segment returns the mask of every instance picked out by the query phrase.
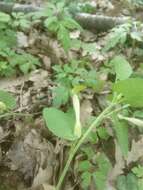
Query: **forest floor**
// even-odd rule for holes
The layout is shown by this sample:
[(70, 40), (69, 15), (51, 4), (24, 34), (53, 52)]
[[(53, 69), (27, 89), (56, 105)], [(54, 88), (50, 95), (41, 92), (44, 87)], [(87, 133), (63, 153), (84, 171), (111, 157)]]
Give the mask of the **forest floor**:
[[(127, 78), (143, 78), (143, 65), (142, 61), (143, 55), (142, 15), (143, 5), (130, 4), (122, 1), (94, 0), (92, 3), (93, 7), (85, 6), (82, 10), (91, 14), (113, 17), (130, 17), (131, 21), (115, 27), (114, 29), (98, 33), (87, 30), (71, 30), (69, 36), (74, 41), (67, 53), (63, 45), (67, 46), (68, 40), (61, 45), (56, 35), (44, 29), (38, 19), (27, 27), (27, 22), (25, 18), (21, 16), (21, 26), (15, 22), (16, 43), (13, 48), (12, 33), (2, 41), (12, 39), (6, 47), (0, 45), (0, 102), (4, 102), (1, 96), (1, 91), (5, 91), (10, 93), (15, 98), (16, 106), (7, 112), (0, 112), (0, 190), (52, 190), (57, 183), (64, 167), (69, 153), (70, 141), (57, 137), (47, 128), (42, 112), (44, 108), (54, 106), (65, 112), (72, 106), (71, 96), (69, 94), (69, 88), (74, 89), (80, 92), (80, 117), (82, 125), (84, 126), (102, 112), (110, 101), (113, 82), (119, 81), (130, 80)], [(116, 118), (112, 123), (110, 118), (103, 121), (100, 127), (89, 136), (76, 154), (69, 169), (61, 190), (121, 190), (143, 190), (143, 132), (142, 128), (143, 124), (137, 122), (142, 122), (143, 114), (143, 110), (140, 102), (133, 103), (133, 107), (129, 108), (121, 113), (124, 123)], [(35, 6), (45, 6), (45, 2), (33, 0), (25, 3)], [(0, 17), (0, 36), (2, 35), (1, 28), (2, 22)], [(17, 66), (8, 67), (6, 66), (12, 63)], [(122, 66), (115, 67), (114, 62)], [(61, 88), (56, 88), (63, 84), (66, 85)], [(130, 120), (130, 118), (138, 118), (138, 120)], [(8, 33), (11, 29), (11, 25), (9, 30), (4, 28)], [(121, 128), (120, 125), (129, 125)], [(128, 85), (127, 91), (131, 92)], [(56, 115), (54, 120), (58, 122)], [(24, 55), (21, 60), (20, 55)], [(25, 67), (25, 62), (29, 64)], [(117, 125), (117, 130), (113, 128)], [(17, 65), (21, 62), (22, 66)]]

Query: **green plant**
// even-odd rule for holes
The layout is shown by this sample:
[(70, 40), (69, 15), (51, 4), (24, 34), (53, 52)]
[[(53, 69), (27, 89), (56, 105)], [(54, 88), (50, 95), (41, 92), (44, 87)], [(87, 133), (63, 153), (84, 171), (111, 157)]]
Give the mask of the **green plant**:
[(12, 17), (13, 19), (12, 23), (14, 27), (20, 29), (25, 30), (30, 28), (32, 23), (30, 20), (29, 15), (30, 14), (26, 14), (19, 12), (21, 13), (14, 13), (16, 12), (12, 13)]
[[(114, 97), (113, 100), (105, 110), (91, 123), (86, 132), (82, 134), (82, 130), (79, 119), (79, 113), (80, 115), (79, 106), (79, 101), (77, 95), (75, 95), (73, 97), (73, 102), (75, 117), (69, 117), (68, 111), (67, 113), (57, 110), (56, 108), (45, 108), (43, 111), (43, 116), (46, 122), (47, 126), (56, 136), (72, 141), (74, 141), (71, 147), (68, 160), (62, 174), (61, 175), (58, 183), (56, 187), (56, 190), (59, 190), (72, 160), (74, 156), (79, 148), (83, 143), (89, 135), (93, 129), (94, 128), (98, 126), (102, 121), (104, 119), (111, 113), (113, 114), (114, 111), (113, 110), (116, 105), (121, 101), (121, 95), (117, 96)], [(55, 122), (55, 118), (56, 116), (56, 120)], [(63, 132), (64, 129), (64, 134)], [(76, 100), (75, 97), (76, 96)], [(77, 124), (78, 122), (78, 126)]]
[(15, 46), (16, 44), (16, 33), (13, 29), (12, 24), (11, 26), (12, 21), (10, 16), (7, 14), (0, 12), (0, 37), (1, 39), (0, 48), (3, 48), (1, 49), (8, 47), (10, 48)]
[(53, 104), (57, 107), (58, 107), (63, 104), (67, 103), (68, 100), (70, 96), (70, 93), (72, 89), (77, 92), (79, 92), (87, 88), (91, 88), (95, 90), (98, 89), (101, 84), (98, 80), (97, 74), (95, 70), (90, 68), (90, 64), (84, 61), (82, 61), (72, 60), (69, 64), (61, 65), (57, 65), (53, 67), (53, 69), (55, 72), (55, 80), (58, 84), (58, 86), (54, 89), (53, 94), (54, 92), (54, 97)]
[(130, 21), (126, 23), (118, 26), (112, 29), (107, 38), (107, 41), (104, 48), (103, 47), (103, 51), (108, 51), (116, 46), (117, 46), (121, 47), (131, 45), (134, 47), (137, 42), (141, 42), (143, 41), (142, 28), (143, 26), (141, 22), (132, 22)]
[(40, 65), (40, 63), (38, 59), (30, 54), (26, 53), (20, 54), (16, 53), (12, 50), (10, 48), (6, 48), (4, 49), (0, 49), (0, 76), (8, 76), (17, 75), (17, 71), (19, 71), (23, 73), (23, 74), (27, 74), (30, 71), (34, 69), (38, 66)]
[(14, 109), (16, 105), (16, 101), (14, 97), (9, 93), (5, 91), (1, 90), (0, 91), (0, 114), (5, 113), (3, 112), (8, 111)]
[(42, 14), (46, 17), (47, 17), (44, 22), (44, 26), (51, 32), (57, 35), (57, 38), (61, 43), (66, 52), (71, 46), (70, 31), (77, 29), (81, 30), (81, 28), (79, 24), (73, 19), (69, 13), (65, 3), (63, 2), (59, 2), (55, 4), (51, 3), (48, 3), (47, 7), (49, 7), (45, 10), (45, 14)]

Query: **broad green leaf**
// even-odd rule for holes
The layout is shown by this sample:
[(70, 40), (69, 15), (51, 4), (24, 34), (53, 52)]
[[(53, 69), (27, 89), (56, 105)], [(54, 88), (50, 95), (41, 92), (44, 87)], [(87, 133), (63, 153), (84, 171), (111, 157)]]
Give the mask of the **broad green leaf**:
[(16, 105), (16, 101), (14, 97), (9, 93), (5, 91), (1, 90), (0, 91), (0, 102), (2, 102), (6, 105), (7, 109), (14, 109)]
[(8, 14), (1, 12), (0, 13), (0, 22), (8, 23), (10, 20), (10, 16)]
[(122, 175), (117, 178), (117, 190), (138, 190), (138, 181), (136, 176), (130, 173), (126, 176), (124, 176)]
[(118, 177), (117, 180), (117, 190), (127, 190), (126, 177), (123, 175), (122, 175)]
[(68, 140), (76, 140), (76, 138), (74, 134), (75, 118), (74, 112), (72, 111), (65, 113), (55, 108), (44, 108), (43, 113), (44, 120), (46, 121), (46, 124), (48, 128), (51, 132), (58, 137)]
[(124, 156), (127, 156), (128, 152), (128, 143), (129, 145), (128, 140), (128, 127), (126, 123), (122, 121), (119, 121), (116, 115), (114, 115), (112, 120), (113, 122), (113, 127), (115, 131), (119, 145)]
[(121, 81), (118, 82), (113, 85), (113, 91), (123, 95), (124, 97), (124, 102), (131, 105), (133, 107), (143, 107), (143, 79), (139, 78), (132, 78), (128, 79)]
[(62, 44), (65, 51), (67, 51), (70, 47), (71, 46), (71, 42), (69, 32), (61, 23), (58, 31), (58, 39)]
[(132, 73), (133, 72), (131, 67), (127, 60), (126, 61), (125, 57), (121, 56), (115, 56), (110, 62), (110, 64), (113, 64), (115, 70), (116, 76), (116, 78), (120, 80), (124, 80), (128, 78), (129, 78)]
[(138, 184), (137, 177), (134, 175), (130, 173), (127, 175), (127, 190), (138, 190)]

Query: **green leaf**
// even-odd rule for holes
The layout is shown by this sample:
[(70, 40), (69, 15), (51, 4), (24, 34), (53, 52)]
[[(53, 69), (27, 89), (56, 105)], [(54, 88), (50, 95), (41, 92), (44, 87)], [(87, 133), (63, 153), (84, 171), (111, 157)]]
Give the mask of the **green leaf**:
[(111, 164), (109, 160), (106, 155), (102, 153), (103, 154), (100, 154), (98, 155), (96, 161), (98, 166), (98, 170), (97, 168), (96, 172), (93, 173), (93, 178), (95, 182), (97, 189), (98, 190), (106, 190), (106, 182), (109, 170), (111, 169)]
[(58, 31), (58, 39), (62, 44), (65, 51), (67, 51), (70, 47), (71, 46), (71, 42), (69, 32), (61, 23)]
[(138, 184), (137, 177), (134, 175), (130, 173), (127, 175), (127, 190), (138, 190)]
[(82, 180), (81, 184), (82, 182), (82, 187), (85, 188), (87, 188), (91, 183), (91, 173), (87, 171), (85, 172), (81, 175)]
[(123, 95), (124, 97), (124, 102), (131, 105), (133, 107), (143, 107), (143, 79), (139, 78), (132, 78), (128, 79), (121, 81), (118, 82), (113, 85), (113, 91)]
[(6, 48), (8, 48), (15, 47), (17, 43), (17, 39), (15, 31), (11, 30), (7, 28), (7, 29), (3, 31), (4, 30), (0, 30), (0, 34), (1, 38), (0, 47), (1, 49)]
[(5, 91), (1, 90), (0, 91), (0, 102), (2, 102), (6, 105), (7, 109), (14, 109), (16, 106), (16, 101), (14, 97), (9, 93)]
[(100, 138), (106, 140), (109, 138), (109, 134), (108, 133), (107, 128), (103, 127), (99, 127), (97, 130), (97, 132)]
[(132, 168), (132, 172), (138, 177), (141, 178), (139, 177), (143, 177), (143, 166), (139, 165), (136, 167)]
[(113, 118), (113, 127), (115, 131), (119, 145), (124, 156), (127, 156), (128, 152), (128, 143), (129, 145), (128, 138), (128, 127), (126, 123), (122, 121), (119, 121), (116, 115), (114, 115)]
[(85, 161), (81, 161), (79, 164), (79, 166), (78, 170), (81, 171), (86, 171), (90, 170), (91, 166), (92, 167), (91, 163), (87, 160), (83, 160)]
[(8, 14), (1, 12), (0, 13), (0, 22), (8, 23), (10, 20), (10, 16)]
[(52, 32), (56, 32), (57, 31), (59, 26), (57, 17), (55, 16), (47, 18), (44, 22), (45, 27), (47, 28)]
[(55, 135), (59, 137), (68, 140), (72, 140), (70, 141), (76, 140), (76, 138), (74, 134), (75, 118), (75, 116), (73, 110), (69, 112), (65, 113), (55, 108), (44, 108), (43, 113), (44, 120), (46, 121), (46, 124), (49, 130)]
[(60, 86), (56, 87), (53, 91), (54, 96), (53, 101), (53, 106), (58, 108), (59, 107), (62, 105), (66, 104), (68, 102), (69, 96), (69, 91), (66, 87), (62, 86)]
[(114, 31), (110, 36), (103, 50), (103, 51), (107, 51), (113, 48), (118, 44), (121, 43), (121, 44), (125, 43), (125, 42), (127, 38), (127, 33), (123, 31), (122, 33), (122, 31), (116, 32), (116, 30), (114, 34)]
[(143, 190), (143, 179), (141, 178), (142, 179), (138, 179), (138, 190)]
[(130, 173), (126, 176), (128, 177), (122, 175), (117, 178), (117, 190), (138, 190), (138, 182), (136, 176)]
[(127, 60), (126, 61), (125, 57), (121, 56), (116, 56), (110, 61), (110, 65), (111, 63), (114, 67), (116, 75), (116, 78), (120, 80), (124, 80), (128, 78), (129, 78), (132, 73), (133, 72), (131, 67)]
[(73, 19), (69, 17), (65, 18), (64, 19), (62, 22), (62, 23), (66, 28), (71, 29), (81, 29), (81, 26)]
[(127, 190), (126, 177), (123, 175), (122, 175), (118, 177), (117, 180), (117, 190)]

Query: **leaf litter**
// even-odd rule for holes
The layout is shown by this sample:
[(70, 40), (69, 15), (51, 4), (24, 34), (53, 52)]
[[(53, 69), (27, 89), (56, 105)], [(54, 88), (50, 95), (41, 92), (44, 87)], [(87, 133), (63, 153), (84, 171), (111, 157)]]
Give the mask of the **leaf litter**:
[[(94, 35), (87, 32), (85, 34), (84, 41), (91, 43), (96, 41), (96, 46), (93, 44), (87, 47), (81, 48), (80, 51), (73, 48), (68, 56), (64, 51), (59, 44), (58, 41), (53, 38), (48, 36), (42, 31), (35, 30), (28, 33), (20, 32), (17, 33), (18, 47), (18, 52), (22, 49), (26, 49), (26, 51), (38, 57), (43, 64), (42, 67), (25, 76), (14, 77), (7, 79), (0, 79), (0, 89), (9, 91), (17, 97), (17, 106), (14, 111), (17, 112), (25, 111), (29, 114), (33, 114), (32, 118), (28, 116), (21, 118), (12, 117), (8, 118), (10, 122), (5, 119), (1, 121), (0, 132), (0, 165), (1, 169), (0, 179), (3, 179), (3, 175), (5, 175), (5, 169), (8, 168), (9, 173), (8, 177), (9, 181), (14, 175), (15, 180), (14, 189), (22, 190), (54, 190), (54, 186), (59, 175), (59, 172), (64, 164), (65, 159), (63, 155), (68, 147), (68, 143), (63, 141), (61, 143), (59, 139), (55, 139), (48, 130), (45, 130), (45, 125), (40, 121), (42, 120), (40, 114), (39, 114), (44, 107), (52, 105), (52, 90), (55, 85), (52, 76), (52, 65), (67, 63), (70, 57), (75, 58), (88, 55), (94, 66), (98, 69), (103, 65), (106, 60), (110, 60), (114, 56), (114, 51), (102, 53), (101, 52), (102, 47), (105, 42), (105, 38), (106, 34), (99, 35)], [(143, 138), (141, 134), (139, 139), (130, 140), (130, 148), (127, 157), (123, 157), (118, 143), (115, 140), (115, 149), (111, 156), (112, 167), (108, 173), (107, 184), (107, 190), (115, 190), (115, 184), (118, 176), (125, 174), (125, 168), (130, 169), (131, 165), (143, 159), (143, 153), (142, 149), (143, 145)], [(104, 96), (100, 96), (100, 92), (95, 93), (89, 90), (88, 92), (85, 91), (82, 95), (84, 99), (81, 104), (81, 121), (83, 125), (86, 123), (87, 119), (91, 119), (92, 113), (98, 114), (104, 105)], [(66, 180), (64, 189), (68, 190), (81, 189), (79, 185), (81, 181), (80, 177), (77, 171), (74, 182), (73, 177), (73, 171), (71, 166), (69, 174)], [(109, 14), (116, 8), (111, 2), (104, 0), (94, 2), (100, 14), (104, 11)], [(92, 149), (98, 152), (103, 151), (102, 148), (104, 141), (101, 143), (101, 137), (99, 137), (99, 145), (92, 144)], [(78, 30), (71, 33), (71, 38), (76, 39), (81, 36)], [(105, 74), (99, 76), (105, 80), (108, 80), (108, 74), (101, 72)], [(91, 190), (95, 189), (95, 185), (93, 180), (89, 188)], [(79, 160), (83, 160), (86, 156), (79, 153)], [(33, 5), (38, 5), (42, 2), (32, 1)], [(106, 90), (110, 92), (110, 83)], [(110, 136), (112, 136), (114, 132), (110, 130)], [(118, 77), (119, 79), (122, 73), (118, 73)], [(131, 71), (127, 74), (131, 75)], [(106, 146), (110, 149), (110, 146)], [(102, 144), (101, 147), (98, 146)]]

